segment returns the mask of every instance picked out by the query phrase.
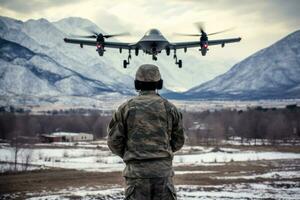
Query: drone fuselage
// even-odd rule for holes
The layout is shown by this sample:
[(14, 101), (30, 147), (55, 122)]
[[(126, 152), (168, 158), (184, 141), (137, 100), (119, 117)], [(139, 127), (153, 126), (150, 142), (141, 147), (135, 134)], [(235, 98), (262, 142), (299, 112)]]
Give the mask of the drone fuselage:
[(141, 50), (147, 54), (153, 55), (157, 55), (159, 53), (163, 50), (166, 49), (169, 44), (170, 44), (166, 38), (156, 29), (150, 29), (137, 43), (137, 44)]

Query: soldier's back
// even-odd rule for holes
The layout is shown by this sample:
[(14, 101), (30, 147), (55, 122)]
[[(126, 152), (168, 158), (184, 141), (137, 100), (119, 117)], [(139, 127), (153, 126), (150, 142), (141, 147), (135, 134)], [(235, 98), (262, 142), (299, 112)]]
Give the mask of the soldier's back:
[(128, 101), (125, 110), (125, 116), (127, 128), (127, 139), (126, 150), (123, 159), (127, 165), (124, 171), (124, 176), (129, 177), (164, 177), (173, 175), (172, 164), (173, 153), (170, 144), (170, 120), (171, 116), (169, 116), (168, 109), (169, 104), (167, 100), (154, 93), (145, 92), (140, 95)]

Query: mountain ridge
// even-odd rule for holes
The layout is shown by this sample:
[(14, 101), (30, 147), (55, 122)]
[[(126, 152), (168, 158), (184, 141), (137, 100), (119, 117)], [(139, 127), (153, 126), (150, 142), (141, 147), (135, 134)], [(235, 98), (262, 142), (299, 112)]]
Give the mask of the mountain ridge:
[[(82, 75), (63, 66), (56, 62), (51, 58), (46, 55), (42, 54), (37, 54), (26, 48), (16, 43), (11, 42), (0, 38), (0, 47), (1, 51), (0, 56), (1, 62), (5, 61), (11, 64), (19, 67), (23, 67), (27, 72), (47, 82), (46, 85), (52, 86), (55, 94), (57, 94), (60, 92), (64, 92), (66, 91), (61, 91), (56, 83), (58, 83), (66, 79), (74, 77), (77, 79), (81, 79), (91, 83), (95, 84), (94, 91), (97, 88), (104, 92), (114, 92), (114, 90), (107, 87), (102, 82), (85, 77)], [(55, 67), (59, 68), (60, 74), (55, 73), (54, 71), (50, 71), (42, 67), (44, 65), (37, 65), (31, 60), (36, 59), (43, 61), (48, 60), (45, 62), (53, 64), (52, 69)], [(0, 67), (3, 69), (1, 75), (2, 77), (0, 86), (9, 85), (2, 82), (5, 81), (4, 76), (6, 71), (5, 67)], [(20, 82), (15, 81), (14, 88), (18, 88), (15, 85), (19, 83), (21, 85), (23, 81), (28, 81), (25, 76), (25, 80), (21, 80)], [(14, 49), (10, 51), (2, 51), (6, 48)], [(23, 93), (28, 93), (29, 90), (24, 90)], [(73, 90), (72, 94), (77, 94)], [(32, 84), (30, 88), (31, 89), (34, 87)], [(54, 91), (56, 87), (57, 91)], [(92, 91), (91, 89), (87, 91)]]
[[(300, 85), (300, 44), (296, 41), (300, 41), (300, 30), (299, 30), (292, 33), (271, 45), (251, 55), (235, 65), (227, 72), (213, 79), (198, 86), (192, 88), (183, 94), (188, 98), (208, 98), (215, 99), (213, 98), (234, 99), (258, 99), (291, 98), (300, 98), (300, 93), (297, 92)], [(296, 91), (291, 91), (294, 87)]]

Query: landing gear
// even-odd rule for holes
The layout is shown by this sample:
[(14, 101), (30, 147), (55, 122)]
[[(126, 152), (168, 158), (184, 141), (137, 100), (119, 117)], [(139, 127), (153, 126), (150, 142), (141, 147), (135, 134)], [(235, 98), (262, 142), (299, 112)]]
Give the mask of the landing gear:
[(176, 52), (174, 49), (174, 54), (173, 58), (175, 59), (175, 64), (177, 64), (179, 68), (182, 68), (182, 60), (181, 59), (177, 60), (177, 57)]
[(182, 68), (182, 60), (177, 60), (179, 61), (175, 63), (179, 65), (177, 66), (180, 68)]
[(123, 60), (123, 66), (126, 70), (128, 64), (130, 63), (126, 60)]
[(157, 56), (156, 55), (152, 55), (152, 60), (158, 61), (157, 60)]
[(131, 51), (129, 49), (129, 53), (128, 58), (127, 60), (123, 60), (123, 67), (126, 68), (128, 67), (126, 66), (130, 64), (131, 55)]
[(169, 56), (170, 54), (170, 48), (166, 48), (166, 55)]
[(137, 47), (135, 50), (135, 54), (137, 57), (139, 53), (139, 49)]

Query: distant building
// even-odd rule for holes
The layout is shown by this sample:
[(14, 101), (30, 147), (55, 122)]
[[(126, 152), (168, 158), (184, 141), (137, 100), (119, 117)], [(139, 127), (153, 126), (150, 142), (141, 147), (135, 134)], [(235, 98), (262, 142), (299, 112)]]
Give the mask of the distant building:
[(73, 142), (88, 141), (92, 141), (94, 138), (92, 134), (84, 133), (79, 133), (61, 132), (54, 132), (56, 133), (49, 134), (45, 134), (41, 135), (41, 142), (49, 143), (56, 142)]

